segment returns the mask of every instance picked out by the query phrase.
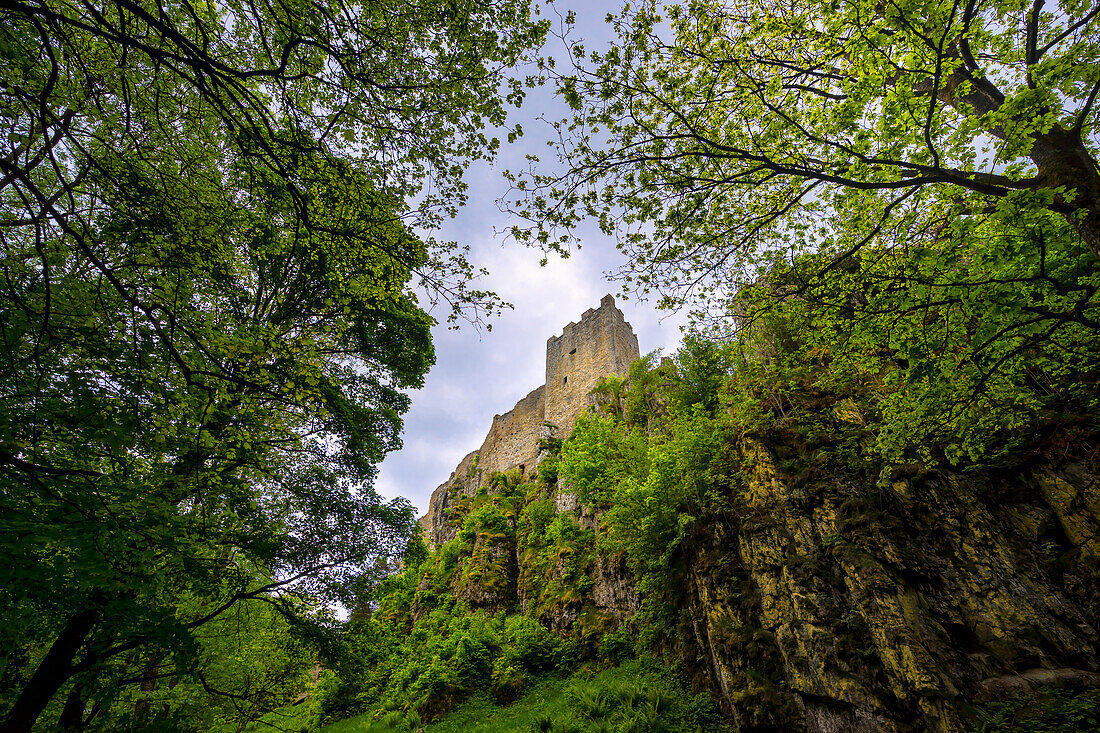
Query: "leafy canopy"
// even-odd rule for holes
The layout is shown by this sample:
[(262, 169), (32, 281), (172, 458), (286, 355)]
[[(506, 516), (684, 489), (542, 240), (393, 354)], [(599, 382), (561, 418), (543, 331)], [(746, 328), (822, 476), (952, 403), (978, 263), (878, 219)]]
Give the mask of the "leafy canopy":
[(575, 45), (575, 69), (558, 77), (559, 89), (575, 113), (557, 125), (554, 149), (564, 168), (538, 163), (527, 173), (514, 173), (512, 208), (532, 223), (514, 228), (517, 238), (561, 251), (568, 247), (569, 230), (585, 217), (594, 217), (606, 233), (616, 235), (629, 260), (618, 275), (640, 293), (657, 293), (668, 308), (687, 302), (728, 316), (733, 294), (768, 265), (810, 251), (826, 252), (839, 261), (866, 246), (904, 247), (909, 240), (933, 241), (948, 222), (1024, 209), (1058, 213), (1094, 254), (1100, 253), (1100, 174), (1097, 167), (1096, 99), (1100, 90), (1100, 16), (1089, 3), (1006, 0), (934, 0), (884, 3), (874, 0), (752, 2), (707, 0), (668, 4), (647, 0), (608, 18), (620, 40), (602, 54)]
[(428, 315), (418, 306), (416, 291), (478, 317), (496, 299), (468, 287), (473, 270), (462, 249), (415, 235), (463, 203), (465, 163), (494, 155), (499, 143), (483, 133), (523, 99), (524, 80), (508, 71), (528, 60), (546, 30), (523, 1), (472, 3), (205, 3), (120, 0), (96, 5), (62, 1), (20, 3), (0, 10), (0, 402), (0, 539), (6, 561), (0, 573), (0, 647), (9, 663), (0, 700), (5, 730), (27, 730), (42, 716), (65, 727), (109, 724), (120, 689), (205, 676), (204, 692), (233, 698), (232, 672), (206, 673), (212, 649), (200, 629), (249, 603), (273, 603), (285, 617), (301, 616), (322, 601), (353, 601), (355, 582), (379, 558), (399, 555), (413, 519), (407, 502), (383, 502), (370, 487), (378, 461), (399, 445), (400, 416), (433, 360)]

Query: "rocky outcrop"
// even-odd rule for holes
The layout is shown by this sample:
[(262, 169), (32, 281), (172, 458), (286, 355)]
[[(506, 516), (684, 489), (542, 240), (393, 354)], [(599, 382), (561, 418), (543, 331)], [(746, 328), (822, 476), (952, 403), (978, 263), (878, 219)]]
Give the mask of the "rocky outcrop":
[[(520, 611), (536, 618), (557, 633), (594, 644), (606, 633), (628, 621), (642, 606), (623, 557), (602, 557), (597, 550), (599, 523), (596, 515), (580, 506), (568, 491), (555, 491), (539, 482), (524, 484), (514, 472), (499, 477), (473, 495), (460, 495), (453, 507), (453, 520), (447, 525), (455, 540), (425, 568), (414, 598), (412, 616), (419, 619), (429, 612), (440, 595), (448, 592), (472, 608), (492, 613)], [(440, 562), (443, 553), (452, 559)]]
[[(459, 497), (464, 494), (469, 495), (480, 485), (481, 475), (478, 470), (479, 451), (474, 451), (465, 456), (447, 480), (433, 491), (430, 497), (427, 513), (419, 520), (425, 536), (434, 545), (438, 546), (454, 538), (458, 528), (447, 520)], [(468, 485), (472, 487), (471, 492), (465, 490)]]
[(850, 485), (840, 480), (796, 487), (779, 475), (765, 446), (748, 440), (742, 445), (743, 479), (736, 514), (712, 518), (695, 530), (687, 581), (695, 647), (706, 662), (704, 670), (742, 730), (777, 729), (817, 732), (910, 730), (963, 731), (958, 703), (996, 698), (1045, 685), (1094, 686), (1098, 683), (1100, 594), (1095, 549), (1099, 519), (1095, 467), (1080, 463), (1018, 475), (926, 473), (900, 478), (883, 487)]
[[(781, 471), (773, 457), (778, 445), (742, 437), (730, 444), (731, 466), (711, 492), (725, 491), (724, 509), (695, 518), (674, 562), (684, 570), (672, 595), (681, 627), (660, 651), (679, 660), (717, 694), (739, 730), (820, 733), (929, 731), (955, 733), (969, 729), (962, 717), (964, 706), (1057, 688), (1100, 687), (1100, 505), (1097, 457), (1032, 464), (1027, 470), (923, 470), (916, 466), (856, 469), (825, 465), (812, 472), (788, 457)], [(601, 518), (596, 510), (579, 503), (567, 484), (521, 483), (515, 472), (472, 494), (457, 493), (449, 532), (462, 541), (449, 552), (457, 557), (440, 585), (420, 588), (417, 605), (443, 587), (475, 608), (491, 612), (520, 610), (593, 651), (605, 633), (633, 624), (643, 604), (623, 557), (600, 553)], [(478, 462), (471, 457), (460, 469), (475, 476)]]
[(623, 558), (610, 558), (598, 554), (593, 582), (592, 601), (596, 608), (620, 623), (630, 620), (641, 609), (641, 601), (629, 570)]
[(472, 551), (459, 567), (456, 597), (468, 601), (471, 607), (495, 611), (508, 610), (514, 605), (516, 597), (517, 565), (514, 533), (499, 533), (493, 534), (480, 532), (476, 537)]

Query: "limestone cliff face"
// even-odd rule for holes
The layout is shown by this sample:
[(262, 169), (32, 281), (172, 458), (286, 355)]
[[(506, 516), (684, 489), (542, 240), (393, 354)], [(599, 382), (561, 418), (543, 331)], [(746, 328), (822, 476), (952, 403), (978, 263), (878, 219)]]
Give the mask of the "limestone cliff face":
[(1100, 511), (1096, 465), (1083, 463), (1038, 468), (1024, 475), (928, 473), (895, 480), (871, 503), (867, 488), (827, 482), (811, 488), (793, 486), (779, 475), (765, 446), (747, 440), (742, 447), (745, 470), (743, 501), (736, 516), (712, 517), (697, 527), (686, 564), (690, 570), (686, 585), (695, 651), (683, 649), (684, 657), (701, 659), (700, 674), (709, 679), (742, 730), (869, 731), (963, 731), (959, 703), (995, 699), (1045, 686), (1100, 687), (1098, 547)]
[[(699, 517), (682, 546), (679, 616), (685, 629), (665, 642), (663, 653), (680, 659), (701, 684), (714, 691), (740, 731), (793, 731), (824, 733), (928, 731), (958, 733), (969, 729), (961, 717), (963, 706), (1051, 688), (1100, 688), (1100, 457), (1035, 464), (1025, 471), (921, 471), (909, 466), (891, 481), (840, 473), (811, 479), (783, 474), (766, 442), (745, 438), (730, 447), (737, 455), (727, 512)], [(476, 609), (524, 612), (558, 633), (593, 645), (606, 632), (631, 625), (642, 604), (624, 559), (599, 552), (600, 515), (577, 502), (565, 485), (519, 484), (516, 477), (460, 500), (456, 515), (465, 518), (461, 555), (446, 587)]]
[(598, 308), (586, 310), (579, 322), (567, 324), (561, 335), (548, 338), (546, 353), (546, 383), (536, 388), (506, 413), (496, 416), (481, 447), (464, 458), (448, 479), (435, 489), (421, 523), (430, 542), (438, 546), (453, 538), (458, 529), (448, 521), (448, 512), (462, 495), (473, 495), (494, 473), (517, 469), (522, 474), (533, 472), (538, 464), (541, 439), (568, 436), (575, 421), (591, 404), (590, 392), (600, 380), (613, 374), (626, 375), (630, 366), (640, 355), (637, 337), (610, 295), (606, 295)]
[(549, 486), (540, 481), (521, 483), (516, 473), (496, 477), (474, 495), (461, 495), (452, 508), (455, 542), (448, 544), (424, 570), (413, 604), (412, 615), (415, 620), (430, 612), (439, 596), (447, 592), (473, 608), (491, 613), (519, 611), (535, 618), (562, 636), (570, 636), (592, 647), (604, 634), (628, 623), (642, 605), (623, 558), (606, 558), (596, 550), (601, 529), (598, 515), (579, 506), (569, 493)]

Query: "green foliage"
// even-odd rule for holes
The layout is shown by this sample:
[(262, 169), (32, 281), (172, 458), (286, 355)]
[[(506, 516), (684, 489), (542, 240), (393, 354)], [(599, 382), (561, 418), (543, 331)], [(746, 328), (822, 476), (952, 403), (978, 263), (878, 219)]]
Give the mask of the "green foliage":
[[(520, 561), (518, 585), (527, 601), (527, 613), (549, 624), (554, 617), (583, 609), (590, 604), (596, 563), (596, 545), (594, 532), (581, 526), (574, 514), (567, 512), (558, 513), (553, 502), (549, 500), (541, 500), (530, 503), (521, 514), (517, 544)], [(586, 626), (582, 621), (591, 620), (597, 627), (602, 623), (601, 619), (582, 615), (570, 633), (583, 638), (600, 630)]]
[(538, 443), (540, 452), (545, 452), (546, 456), (539, 464), (537, 470), (537, 478), (544, 486), (554, 488), (557, 484), (558, 469), (559, 459), (563, 442), (559, 437), (540, 438)]
[[(196, 629), (193, 635), (195, 648), (188, 658), (190, 675), (176, 677), (172, 684), (155, 684), (161, 674), (177, 668), (179, 660), (144, 657), (139, 661), (143, 685), (112, 686), (110, 676), (101, 681), (79, 679), (82, 694), (109, 701), (109, 708), (93, 720), (91, 730), (178, 731), (237, 730), (268, 712), (291, 704), (309, 686), (318, 648), (301, 634), (301, 621), (294, 617), (294, 599), (284, 598), (277, 601), (253, 600), (235, 605), (230, 611)], [(199, 601), (185, 604), (180, 613), (190, 617), (201, 608)], [(116, 688), (112, 691), (99, 689), (100, 683)]]
[(539, 463), (537, 471), (537, 475), (540, 482), (550, 487), (556, 487), (559, 467), (559, 463), (556, 457), (548, 457)]
[(620, 477), (615, 486), (613, 498), (603, 520), (608, 530), (600, 542), (607, 551), (625, 553), (643, 596), (656, 603), (673, 588), (669, 575), (677, 566), (681, 543), (702, 512), (714, 509), (708, 490), (714, 483), (711, 466), (719, 456), (728, 438), (728, 429), (724, 421), (710, 417), (702, 405), (694, 405), (689, 412), (670, 414), (669, 433), (651, 442), (647, 457), (645, 475)]
[(602, 414), (613, 416), (622, 415), (622, 401), (623, 393), (627, 383), (627, 379), (613, 374), (601, 378), (589, 393), (597, 398), (597, 407)]
[[(524, 82), (507, 71), (530, 57), (547, 30), (525, 0), (466, 4), (461, 13), (441, 2), (383, 2), (357, 13), (338, 3), (59, 2), (4, 7), (0, 29), (1, 168), (0, 317), (0, 545), (6, 561), (0, 575), (0, 656), (10, 661), (0, 703), (5, 730), (28, 730), (51, 703), (46, 725), (114, 719), (133, 687), (176, 685), (153, 715), (163, 727), (192, 701), (183, 694), (207, 674), (236, 694), (254, 682), (272, 691), (265, 704), (277, 704), (287, 690), (246, 670), (213, 672), (202, 629), (255, 602), (338, 601), (351, 605), (376, 560), (396, 557), (413, 518), (407, 501), (383, 502), (371, 488), (377, 463), (400, 444), (401, 415), (433, 360), (429, 316), (416, 302), (422, 292), (476, 318), (500, 301), (468, 286), (475, 270), (458, 244), (421, 240), (411, 232), (454, 212), (464, 199), (466, 162), (494, 156), (498, 145), (482, 128), (500, 124), (524, 95)], [(282, 654), (272, 648), (268, 673), (289, 680)], [(257, 715), (262, 703), (250, 687), (241, 714)], [(250, 650), (221, 658), (246, 666), (260, 658)], [(52, 647), (55, 663), (33, 672)]]
[(510, 702), (517, 698), (531, 682), (534, 675), (548, 671), (569, 669), (573, 661), (568, 655), (569, 646), (532, 617), (520, 615), (506, 617), (502, 638), (502, 652), (494, 663), (492, 677), (494, 694), (499, 702)]
[[(545, 498), (545, 484), (524, 485), (515, 474), (495, 474), (491, 479), (493, 490), (463, 496), (457, 536), (419, 561), (406, 563), (401, 572), (385, 579), (375, 588), (376, 611), (354, 617), (345, 628), (332, 665), (336, 674), (322, 682), (315, 697), (319, 721), (332, 721), (361, 711), (377, 717), (391, 710), (413, 711), (427, 719), (437, 718), (477, 690), (489, 690), (500, 703), (515, 700), (544, 672), (568, 670), (584, 656), (594, 654), (599, 641), (611, 627), (611, 619), (591, 605), (597, 554), (595, 532), (582, 526), (573, 512), (557, 512), (554, 501)], [(549, 630), (548, 625), (571, 614), (576, 620), (560, 635)], [(524, 598), (525, 614), (508, 614), (518, 591)], [(406, 545), (406, 556), (420, 556), (417, 532)], [(517, 552), (520, 560), (520, 577), (514, 577)]]
[[(729, 412), (735, 430), (751, 432), (788, 422), (790, 388), (866, 394), (868, 399), (839, 408), (868, 426), (879, 454), (895, 461), (968, 462), (1001, 458), (1057, 420), (1080, 423), (1098, 407), (1074, 385), (1096, 382), (1100, 238), (1100, 182), (1096, 114), (1089, 92), (1100, 80), (1100, 57), (1087, 39), (1096, 34), (1100, 16), (1069, 0), (1047, 14), (1022, 3), (988, 0), (961, 7), (942, 1), (884, 9), (874, 2), (768, 4), (652, 2), (630, 5), (608, 20), (621, 42), (606, 52), (576, 56), (584, 72), (560, 77), (558, 86), (576, 113), (561, 125), (566, 173), (538, 170), (519, 180), (517, 210), (531, 215), (537, 235), (517, 230), (548, 248), (566, 247), (553, 233), (593, 215), (629, 256), (624, 276), (641, 293), (660, 292), (662, 307), (697, 304), (696, 322), (734, 337), (728, 345), (689, 335), (672, 379), (659, 378), (651, 363), (631, 376), (625, 411), (627, 423), (653, 428), (650, 418), (676, 401)], [(849, 454), (862, 461), (865, 437), (850, 430)], [(719, 387), (735, 366), (739, 378), (724, 392)], [(584, 136), (594, 127), (607, 130), (607, 136)]]
[[(700, 513), (713, 510), (718, 499), (710, 494), (715, 481), (715, 465), (730, 437), (729, 418), (717, 411), (719, 389), (727, 377), (726, 347), (695, 339), (672, 360), (657, 365), (655, 353), (632, 365), (629, 382), (620, 386), (626, 415), (582, 416), (563, 447), (558, 479), (572, 488), (581, 503), (602, 511), (599, 549), (609, 561), (624, 557), (639, 588), (650, 621), (677, 597), (681, 544)], [(607, 655), (615, 657), (633, 652), (615, 644), (615, 637), (603, 637)], [(660, 622), (666, 630), (670, 621)]]
[(519, 664), (529, 671), (535, 673), (542, 672), (569, 666), (563, 656), (566, 646), (561, 640), (542, 625), (529, 616), (515, 615), (506, 618), (504, 632), (505, 654), (501, 656), (510, 664)]
[[(698, 733), (725, 730), (715, 702), (705, 695), (690, 695), (675, 678), (660, 666), (634, 662), (593, 675), (581, 672), (568, 679), (553, 674), (534, 678), (526, 692), (505, 708), (495, 704), (487, 694), (477, 695), (443, 717), (425, 726), (426, 733), (530, 733), (534, 731), (574, 732), (595, 731), (668, 731), (672, 733)], [(388, 729), (383, 721), (364, 716), (325, 727), (319, 733), (380, 733)]]
[(567, 478), (580, 503), (600, 507), (606, 506), (610, 500), (616, 483), (644, 475), (648, 468), (648, 442), (643, 429), (626, 430), (620, 421), (612, 417), (583, 415), (578, 418), (572, 434), (563, 446), (559, 467), (559, 478)]
[(634, 635), (629, 627), (624, 626), (617, 630), (606, 634), (601, 639), (599, 647), (599, 657), (616, 665), (628, 660), (634, 658), (636, 649)]
[(273, 730), (278, 730), (287, 733), (306, 733), (317, 729), (311, 723), (313, 715), (312, 704), (292, 704), (292, 705), (272, 711), (242, 727), (236, 726), (224, 726), (213, 729), (213, 733), (269, 733)]
[(459, 612), (436, 610), (414, 625), (412, 633), (397, 656), (400, 661), (388, 683), (383, 702), (402, 708), (417, 710), (425, 717), (430, 718), (453, 706), (458, 696), (475, 688), (478, 683), (490, 677), (493, 658), (500, 650), (500, 622), (477, 614), (466, 614)]
[(477, 690), (491, 690), (501, 701), (515, 700), (537, 675), (553, 669), (566, 669), (572, 662), (569, 646), (531, 617), (500, 613), (492, 616), (472, 610), (465, 603), (453, 602), (419, 617), (407, 632), (386, 620), (368, 619), (349, 625), (345, 630), (346, 641), (334, 675), (320, 684), (315, 702), (321, 722), (341, 719), (360, 712), (383, 717), (390, 711), (402, 711), (431, 719), (443, 714)]
[[(679, 403), (679, 411), (689, 411), (694, 405), (700, 405), (712, 416), (718, 409), (723, 386), (733, 371), (733, 356), (730, 344), (706, 338), (698, 333), (686, 333), (680, 348), (673, 359), (676, 378), (670, 391), (669, 397)], [(642, 390), (646, 389), (645, 383), (640, 383)]]
[(531, 227), (514, 226), (516, 238), (563, 252), (581, 219), (593, 217), (628, 256), (621, 274), (640, 294), (657, 293), (664, 308), (690, 304), (729, 327), (731, 299), (763, 271), (811, 251), (828, 255), (814, 276), (826, 281), (847, 256), (866, 247), (903, 250), (916, 239), (938, 250), (935, 239), (942, 227), (999, 219), (1015, 208), (1059, 217), (1094, 255), (1100, 256), (1100, 171), (1097, 167), (1098, 129), (1093, 93), (1100, 80), (1100, 54), (1094, 44), (1100, 21), (1088, 3), (1062, 0), (1046, 7), (1010, 0), (980, 0), (966, 4), (937, 0), (883, 6), (876, 0), (768, 3), (721, 0), (685, 2), (643, 0), (607, 17), (617, 42), (601, 53), (576, 47), (575, 63), (555, 80), (572, 113), (556, 125), (555, 157), (515, 175), (513, 207)]
[(512, 531), (512, 527), (507, 517), (500, 507), (487, 502), (467, 515), (459, 534), (459, 539), (467, 543), (472, 543), (478, 535), (494, 537), (501, 537), (509, 535)]
[(401, 560), (404, 568), (414, 572), (428, 559), (430, 552), (426, 542), (423, 537), (423, 527), (418, 523), (413, 525), (413, 529), (412, 534), (402, 554)]
[(377, 616), (354, 619), (345, 626), (338, 645), (329, 654), (324, 671), (311, 700), (314, 722), (320, 723), (349, 716), (360, 711), (371, 702), (381, 699), (387, 679), (388, 665), (402, 643), (401, 627), (378, 614)]
[[(663, 731), (668, 733), (708, 729), (707, 724), (721, 730), (716, 705), (704, 697), (693, 698), (682, 690), (662, 667), (642, 662), (629, 663), (588, 680), (575, 679), (566, 689), (565, 694), (573, 713), (580, 723), (579, 730), (605, 730), (626, 733), (637, 731)], [(702, 712), (709, 708), (709, 714)]]
[[(540, 498), (545, 488), (519, 483), (518, 473), (491, 476), (492, 490), (464, 496), (457, 537), (385, 580), (376, 587), (377, 611), (347, 627), (336, 677), (323, 683), (317, 697), (320, 720), (328, 721), (366, 710), (378, 715), (387, 710), (413, 711), (427, 719), (438, 717), (477, 690), (489, 690), (502, 702), (516, 699), (540, 673), (571, 667), (576, 657), (576, 646), (552, 633), (535, 618), (555, 605), (577, 602), (575, 586), (591, 588), (591, 580), (584, 575), (594, 564), (594, 533), (581, 529), (572, 516), (558, 515), (552, 501)], [(518, 583), (542, 583), (551, 577), (550, 585), (526, 588), (533, 615), (495, 614), (474, 608), (511, 609)], [(526, 559), (541, 554), (545, 563), (534, 562), (543, 574), (516, 581), (516, 542)], [(417, 535), (407, 545), (415, 551)]]
[(556, 506), (552, 500), (545, 499), (533, 502), (526, 507), (522, 518), (532, 542), (539, 542), (539, 539), (545, 536), (549, 525), (557, 516)]
[(644, 356), (630, 365), (628, 382), (630, 386), (625, 398), (625, 418), (627, 423), (647, 428), (660, 416), (661, 405), (657, 395), (658, 387), (667, 375), (657, 364), (660, 354), (659, 350)]
[(1011, 731), (1015, 733), (1073, 733), (1100, 728), (1100, 691), (1077, 691), (1055, 690), (1037, 697), (1024, 697), (996, 703), (987, 703), (970, 709), (968, 717), (971, 721), (970, 730), (976, 733), (998, 733)]
[[(1100, 372), (1100, 356), (1091, 315), (1099, 307), (1100, 264), (1053, 216), (1023, 218), (1015, 227), (961, 225), (941, 237), (937, 249), (912, 247), (906, 257), (887, 251), (866, 251), (853, 257), (825, 283), (809, 280), (822, 260), (809, 257), (772, 270), (762, 284), (741, 294), (745, 312), (754, 313), (739, 335), (743, 356), (736, 385), (747, 423), (768, 424), (764, 412), (781, 416), (789, 407), (782, 396), (784, 385), (809, 384), (858, 401), (848, 404), (846, 421), (873, 429), (877, 452), (897, 462), (977, 461), (1004, 458), (1054, 423), (1082, 423), (1096, 410), (1097, 393), (1079, 387)], [(776, 304), (775, 299), (797, 288), (802, 295)], [(743, 398), (755, 389), (756, 415)]]
[[(276, 597), (290, 587), (301, 598), (353, 601), (350, 589), (370, 557), (394, 555), (413, 518), (406, 501), (383, 503), (369, 486), (377, 462), (399, 443), (400, 416), (409, 400), (400, 390), (417, 384), (432, 359), (427, 317), (403, 290), (410, 270), (390, 265), (383, 276), (377, 254), (359, 253), (349, 265), (386, 294), (340, 276), (336, 261), (313, 258), (309, 235), (274, 225), (291, 214), (286, 188), (231, 167), (223, 173), (228, 190), (203, 210), (214, 228), (203, 241), (179, 240), (178, 206), (194, 193), (172, 192), (173, 203), (156, 218), (131, 208), (104, 213), (102, 222), (73, 242), (62, 235), (46, 240), (53, 273), (47, 282), (25, 268), (6, 283), (3, 345), (10, 368), (0, 374), (7, 397), (0, 419), (4, 553), (13, 562), (0, 580), (5, 656), (22, 648), (33, 665), (68, 628), (72, 645), (60, 650), (71, 659), (94, 646), (69, 690), (98, 696), (84, 704), (106, 717), (114, 693), (107, 679), (143, 681), (142, 667), (156, 666), (161, 679), (194, 677), (197, 631), (245, 601)], [(33, 678), (28, 666), (3, 701), (15, 730), (42, 713), (35, 701), (56, 697), (77, 667), (65, 664), (63, 674)], [(423, 262), (419, 243), (392, 221), (386, 236), (414, 262)], [(352, 220), (376, 215), (385, 201), (373, 199), (368, 212), (347, 201), (342, 208)], [(25, 251), (8, 240), (5, 256), (24, 261)], [(202, 599), (193, 614), (182, 611), (193, 599)], [(159, 193), (148, 192), (147, 203), (156, 208)], [(257, 185), (271, 194), (257, 202)], [(237, 195), (251, 204), (238, 209)]]

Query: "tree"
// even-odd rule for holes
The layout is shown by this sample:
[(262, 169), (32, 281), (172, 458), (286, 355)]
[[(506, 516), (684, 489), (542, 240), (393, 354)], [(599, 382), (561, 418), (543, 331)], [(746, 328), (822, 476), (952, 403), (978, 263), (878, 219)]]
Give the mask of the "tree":
[(755, 427), (785, 424), (795, 401), (817, 394), (832, 394), (851, 402), (855, 411), (842, 417), (871, 431), (875, 439), (854, 454), (853, 465), (872, 447), (879, 458), (899, 464), (1004, 463), (1029, 453), (1066, 455), (1070, 447), (1088, 445), (1096, 428), (1100, 350), (1095, 313), (1100, 274), (1096, 261), (1064, 222), (1049, 214), (1024, 221), (1014, 228), (973, 221), (958, 222), (952, 235), (931, 243), (913, 242), (904, 249), (866, 247), (824, 278), (817, 276), (828, 265), (829, 255), (803, 255), (791, 263), (776, 263), (755, 285), (742, 289), (738, 296), (741, 312), (751, 315), (740, 322), (735, 347), (740, 359), (731, 385), (742, 414), (753, 414), (745, 405), (757, 404), (767, 416), (756, 420)]
[(515, 175), (513, 209), (534, 221), (532, 228), (515, 228), (516, 237), (560, 250), (568, 245), (568, 229), (584, 216), (596, 216), (605, 232), (617, 234), (630, 261), (619, 274), (641, 292), (659, 292), (670, 306), (694, 299), (729, 313), (732, 292), (758, 275), (761, 265), (813, 250), (831, 253), (826, 269), (870, 244), (905, 247), (906, 241), (935, 239), (947, 222), (1025, 210), (1053, 212), (1064, 218), (1094, 255), (1100, 254), (1100, 172), (1097, 167), (1096, 99), (1100, 91), (1100, 14), (1092, 4), (1066, 0), (1049, 9), (1043, 0), (934, 0), (884, 3), (879, 0), (731, 2), (696, 0), (682, 5), (641, 2), (610, 18), (620, 42), (602, 54), (575, 47), (576, 69), (558, 80), (561, 92), (576, 114), (559, 124), (558, 153), (567, 170), (536, 169)]
[[(194, 638), (197, 649), (188, 676), (178, 675), (173, 659), (163, 659), (140, 670), (130, 685), (118, 686), (114, 677), (107, 680), (117, 696), (96, 721), (100, 729), (191, 730), (244, 730), (261, 715), (272, 711), (277, 725), (282, 716), (292, 717), (277, 709), (293, 705), (308, 686), (316, 669), (318, 649), (295, 630), (294, 598), (285, 597), (277, 600), (259, 599), (239, 603), (216, 619), (195, 629)], [(193, 612), (199, 608), (185, 603), (186, 610)]]
[(418, 306), (413, 287), (459, 311), (494, 308), (495, 298), (467, 286), (473, 271), (461, 248), (413, 235), (463, 202), (462, 164), (497, 150), (482, 127), (504, 122), (508, 103), (519, 104), (524, 82), (506, 76), (540, 40), (546, 26), (530, 19), (527, 2), (437, 3), (160, 3), (120, 0), (97, 6), (70, 2), (18, 2), (0, 11), (0, 118), (7, 144), (0, 154), (0, 340), (0, 534), (5, 562), (0, 572), (5, 730), (28, 730), (48, 707), (64, 727), (77, 727), (100, 715), (126, 683), (194, 676), (201, 653), (195, 634), (243, 603), (266, 599), (300, 612), (302, 601), (342, 600), (346, 583), (378, 556), (399, 556), (413, 520), (407, 502), (382, 502), (370, 487), (377, 462), (399, 444), (400, 417), (432, 361), (428, 315)]

